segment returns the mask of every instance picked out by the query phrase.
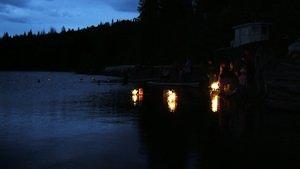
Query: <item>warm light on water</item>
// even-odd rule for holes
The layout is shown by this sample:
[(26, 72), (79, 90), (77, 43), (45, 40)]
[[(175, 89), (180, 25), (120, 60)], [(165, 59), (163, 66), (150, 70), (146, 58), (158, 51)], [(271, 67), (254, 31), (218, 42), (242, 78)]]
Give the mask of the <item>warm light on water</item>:
[(168, 106), (170, 112), (175, 112), (177, 107), (177, 99), (178, 97), (175, 91), (171, 90), (168, 90), (166, 93), (166, 98)]
[(219, 108), (219, 96), (217, 95), (213, 95), (211, 98), (211, 108), (212, 112), (218, 112)]
[(144, 93), (142, 88), (138, 88), (140, 89), (136, 89), (132, 90), (131, 94), (132, 92), (132, 101), (134, 105), (136, 105), (141, 102), (142, 102)]
[(132, 95), (132, 100), (134, 105), (136, 105), (138, 101), (138, 96), (136, 95)]

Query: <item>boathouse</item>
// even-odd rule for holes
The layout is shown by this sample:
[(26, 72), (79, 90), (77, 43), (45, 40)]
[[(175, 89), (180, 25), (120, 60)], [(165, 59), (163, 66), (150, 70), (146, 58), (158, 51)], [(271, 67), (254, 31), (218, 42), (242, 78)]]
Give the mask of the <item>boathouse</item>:
[(256, 22), (254, 23), (248, 23), (240, 25), (233, 27), (234, 33), (234, 39), (231, 43), (231, 47), (238, 47), (246, 44), (263, 41), (271, 39), (270, 38), (270, 23)]

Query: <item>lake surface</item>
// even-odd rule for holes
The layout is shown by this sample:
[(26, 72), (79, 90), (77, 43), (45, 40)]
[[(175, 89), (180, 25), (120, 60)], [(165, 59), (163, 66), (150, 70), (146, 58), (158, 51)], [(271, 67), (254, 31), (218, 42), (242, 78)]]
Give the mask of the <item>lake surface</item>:
[(209, 91), (205, 89), (191, 88), (150, 87), (130, 85), (123, 85), (116, 83), (105, 83), (115, 78), (102, 76), (93, 76), (54, 72), (0, 72), (0, 169), (75, 169), (144, 169), (188, 169), (201, 168), (205, 169), (230, 168), (269, 168), (281, 166), (285, 168), (297, 165), (296, 157), (299, 150), (299, 115), (268, 111), (261, 105), (246, 103), (237, 98), (222, 98), (209, 95)]

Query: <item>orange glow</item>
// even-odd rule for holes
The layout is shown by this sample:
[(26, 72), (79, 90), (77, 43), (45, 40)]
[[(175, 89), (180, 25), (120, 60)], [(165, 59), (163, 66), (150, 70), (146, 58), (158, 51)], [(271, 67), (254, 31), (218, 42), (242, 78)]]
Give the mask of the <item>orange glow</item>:
[(140, 95), (144, 95), (142, 94), (144, 93), (142, 88), (139, 88), (138, 90), (138, 94)]
[(137, 95), (138, 94), (138, 90), (137, 89), (133, 89), (135, 90), (132, 90), (132, 95)]
[(136, 95), (132, 95), (132, 100), (134, 105), (137, 105), (138, 100), (138, 96)]
[(135, 106), (138, 104), (138, 103), (143, 101), (143, 97), (144, 93), (142, 88), (138, 88), (140, 89), (135, 89), (131, 91), (132, 95), (132, 101)]
[(218, 91), (220, 89), (220, 85), (219, 82), (213, 82), (211, 85), (211, 90), (214, 91)]
[(166, 92), (166, 98), (168, 106), (170, 112), (175, 112), (177, 107), (177, 99), (178, 97), (175, 91), (169, 90)]

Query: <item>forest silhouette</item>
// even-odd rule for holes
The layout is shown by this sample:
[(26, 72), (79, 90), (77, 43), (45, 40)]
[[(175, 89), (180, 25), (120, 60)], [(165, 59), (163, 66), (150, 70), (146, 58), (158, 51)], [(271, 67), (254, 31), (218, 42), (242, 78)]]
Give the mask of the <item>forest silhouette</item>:
[(1, 70), (38, 70), (71, 71), (93, 73), (100, 72), (107, 66), (130, 64), (156, 65), (173, 64), (180, 62), (188, 56), (196, 63), (202, 63), (209, 57), (213, 55), (215, 50), (220, 48), (229, 47), (233, 36), (232, 27), (236, 25), (251, 22), (267, 22), (272, 24), (272, 37), (275, 39), (287, 38), (293, 40), (300, 37), (299, 32), (300, 28), (299, 23), (299, 6), (296, 0), (287, 0), (285, 1), (275, 0), (271, 3), (263, 0), (226, 0), (222, 1), (212, 0), (141, 0), (138, 7), (140, 13), (139, 17), (132, 20), (113, 21), (110, 23), (101, 23), (98, 25), (76, 30), (63, 28), (57, 31), (52, 27), (49, 32), (44, 32), (32, 33), (32, 31), (27, 32), (22, 35), (17, 35), (11, 36), (6, 32), (0, 40), (0, 54), (1, 58), (0, 67)]

